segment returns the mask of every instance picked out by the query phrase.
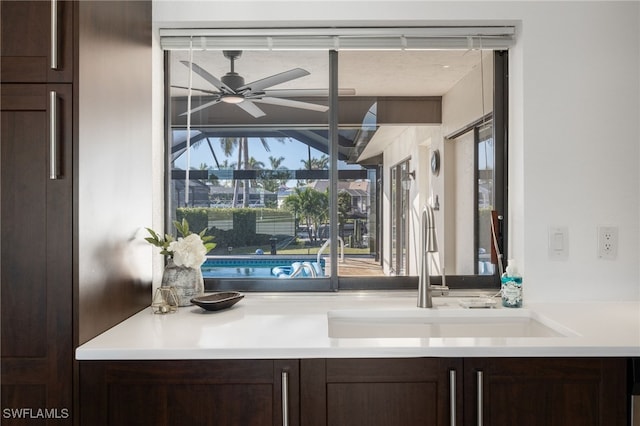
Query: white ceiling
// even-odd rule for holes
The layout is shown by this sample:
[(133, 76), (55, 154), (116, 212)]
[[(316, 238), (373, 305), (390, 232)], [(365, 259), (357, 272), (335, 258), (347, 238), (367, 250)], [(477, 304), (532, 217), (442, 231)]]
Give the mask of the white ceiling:
[[(339, 84), (341, 88), (355, 89), (357, 96), (441, 96), (449, 90), (463, 77), (480, 63), (480, 53), (476, 50), (434, 50), (432, 51), (340, 51), (339, 56)], [(293, 88), (298, 89), (328, 88), (329, 63), (327, 51), (283, 51), (279, 52), (245, 51), (235, 63), (235, 71), (244, 77), (246, 83), (297, 67), (304, 68), (312, 74), (272, 88), (277, 89)], [(218, 78), (230, 70), (230, 64), (220, 51), (193, 51), (193, 62), (201, 66)], [(189, 59), (189, 51), (173, 51), (171, 59), (172, 85), (188, 86), (189, 80), (188, 68), (178, 61)], [(211, 90), (216, 89), (197, 75), (193, 74), (193, 87)], [(186, 91), (173, 89), (172, 96), (186, 95)]]

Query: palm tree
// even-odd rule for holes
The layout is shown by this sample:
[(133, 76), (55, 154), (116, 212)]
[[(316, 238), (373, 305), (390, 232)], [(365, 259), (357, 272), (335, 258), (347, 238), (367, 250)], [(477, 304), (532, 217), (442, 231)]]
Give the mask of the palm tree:
[(303, 164), (304, 168), (307, 170), (322, 170), (327, 169), (329, 161), (328, 156), (323, 154), (320, 158), (310, 158), (307, 160), (303, 160), (305, 159), (300, 160)]
[[(226, 157), (230, 157), (235, 149), (240, 146), (239, 139), (234, 137), (226, 137), (224, 138), (220, 138), (220, 145)], [(237, 201), (238, 183), (236, 180), (233, 181), (234, 189), (232, 201), (232, 207), (235, 207)], [(241, 159), (239, 156), (238, 162), (234, 164), (239, 168), (241, 163)], [(224, 164), (228, 164), (226, 158)], [(233, 163), (229, 165), (234, 167)], [(239, 149), (239, 154), (241, 153)]]
[(281, 185), (283, 185), (287, 182), (289, 175), (285, 168), (281, 164), (286, 158), (282, 156), (279, 157), (269, 156), (269, 160), (271, 169), (273, 173), (269, 174), (269, 178), (261, 179), (260, 183), (265, 190), (276, 193)]
[(340, 235), (342, 237), (344, 237), (344, 225), (351, 210), (352, 197), (348, 192), (344, 191), (340, 191), (338, 194), (338, 223)]
[(260, 170), (264, 169), (265, 165), (264, 162), (257, 160), (255, 157), (251, 156), (248, 161), (247, 163), (249, 171), (250, 170)]
[(223, 162), (218, 164), (218, 169), (221, 170), (233, 168), (235, 168), (236, 164), (237, 163), (229, 163), (229, 159), (228, 158), (223, 161)]
[[(247, 169), (248, 159), (248, 137), (226, 137), (219, 140), (224, 153), (228, 157), (232, 155), (233, 151), (237, 148), (237, 162), (235, 163), (238, 170)], [(240, 185), (240, 181), (234, 179), (234, 188), (232, 204), (233, 208), (237, 205)], [(243, 193), (243, 207), (247, 207), (248, 195), (248, 181), (245, 179)], [(263, 145), (268, 152), (269, 150), (268, 144), (263, 139)]]
[(295, 230), (294, 234), (297, 232), (299, 223), (299, 215), (301, 210), (300, 199), (297, 195), (297, 193), (294, 193), (287, 196), (284, 200), (283, 205), (285, 209), (293, 213), (294, 218)]
[(272, 169), (273, 170), (280, 169), (281, 167), (282, 162), (285, 160), (285, 157), (281, 156), (277, 158), (273, 156), (269, 156), (270, 165)]
[[(311, 157), (307, 160), (302, 159), (300, 160), (306, 170), (324, 170), (328, 168), (329, 159), (328, 156), (323, 154), (320, 158), (313, 158)], [(298, 186), (304, 185), (310, 183), (314, 181), (312, 178), (304, 182), (299, 181)]]
[[(237, 170), (251, 170), (249, 159), (248, 144), (249, 138), (245, 136), (240, 137), (226, 137), (219, 140), (224, 153), (228, 158), (237, 147), (238, 150)], [(248, 179), (244, 181), (243, 188), (243, 207), (248, 207), (249, 189), (249, 181)], [(235, 179), (234, 184), (233, 206), (236, 206), (238, 198), (239, 185), (239, 181)], [(259, 138), (260, 141), (265, 151), (270, 152), (270, 147), (266, 138)], [(283, 143), (286, 138), (272, 138), (279, 142)]]
[(317, 233), (319, 226), (326, 218), (328, 214), (328, 194), (325, 192), (321, 192), (311, 188), (302, 188), (298, 187), (294, 189), (294, 193), (290, 195), (285, 199), (284, 204), (286, 208), (293, 212), (296, 217), (299, 213), (302, 220), (304, 218), (308, 230), (315, 229), (313, 236), (310, 235), (315, 242), (317, 239)]

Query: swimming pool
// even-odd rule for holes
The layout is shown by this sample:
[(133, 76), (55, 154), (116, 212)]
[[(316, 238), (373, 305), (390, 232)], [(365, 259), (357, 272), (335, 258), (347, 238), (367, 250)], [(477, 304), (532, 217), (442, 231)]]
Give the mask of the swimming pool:
[[(312, 255), (300, 255), (296, 256), (282, 255), (247, 255), (245, 256), (231, 256), (208, 257), (202, 267), (202, 273), (204, 278), (273, 278), (280, 276), (290, 275), (293, 270), (292, 265), (307, 262), (314, 264), (317, 262), (316, 256)], [(319, 276), (324, 276), (325, 264), (325, 260), (321, 258), (320, 265)]]

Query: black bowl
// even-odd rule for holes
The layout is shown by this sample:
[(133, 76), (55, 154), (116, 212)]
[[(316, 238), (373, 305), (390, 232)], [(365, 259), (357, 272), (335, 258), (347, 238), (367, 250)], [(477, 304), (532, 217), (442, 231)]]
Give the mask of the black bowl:
[(190, 299), (192, 303), (206, 310), (211, 311), (223, 310), (232, 306), (241, 300), (244, 296), (243, 294), (233, 291), (227, 291), (223, 292), (217, 292)]

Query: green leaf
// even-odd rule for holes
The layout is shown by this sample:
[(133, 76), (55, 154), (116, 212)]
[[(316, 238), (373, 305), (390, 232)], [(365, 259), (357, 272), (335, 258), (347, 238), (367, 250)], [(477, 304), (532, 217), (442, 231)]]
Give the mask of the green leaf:
[(156, 239), (149, 237), (145, 238), (146, 241), (155, 246), (161, 246), (160, 242)]
[(176, 228), (176, 229), (181, 236), (184, 237), (188, 236), (190, 234), (188, 221), (184, 218), (183, 218), (181, 222), (175, 221), (173, 223)]

